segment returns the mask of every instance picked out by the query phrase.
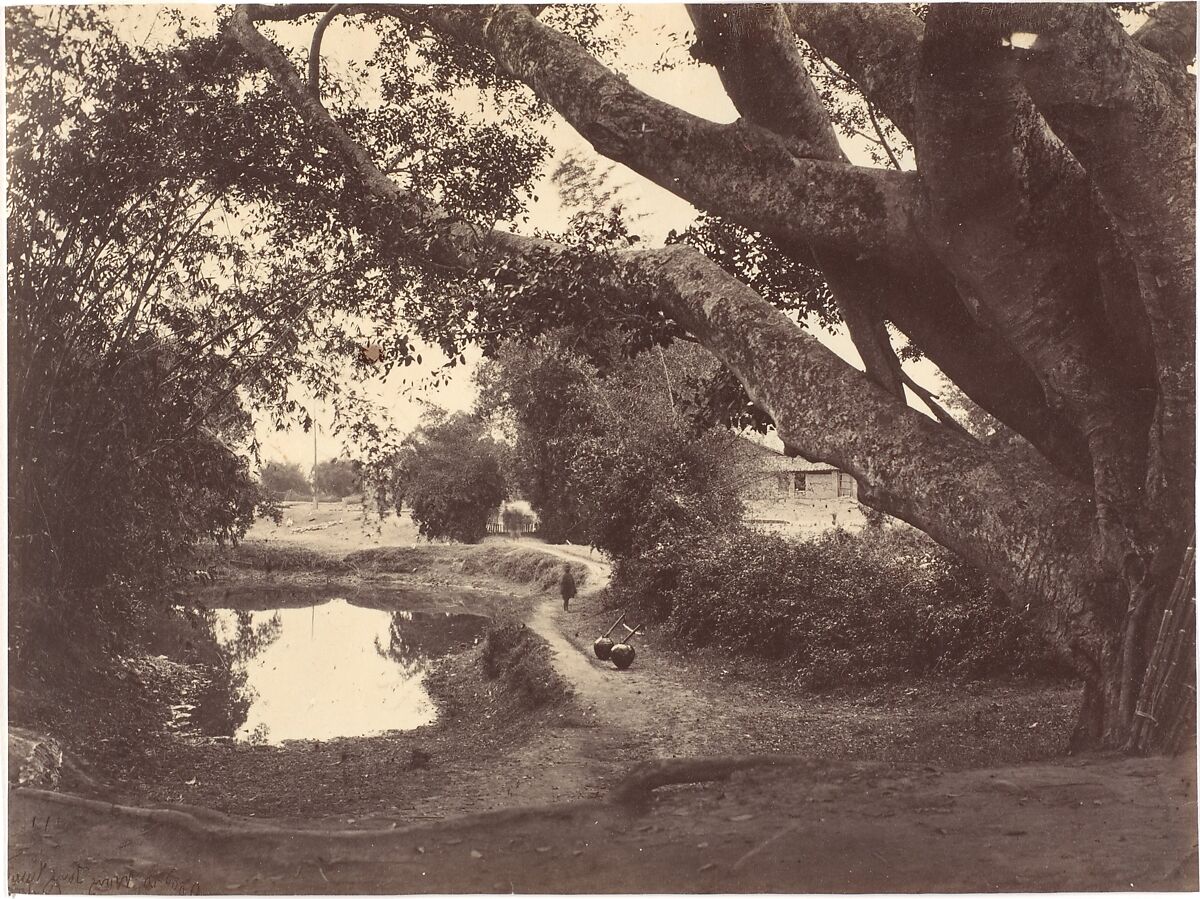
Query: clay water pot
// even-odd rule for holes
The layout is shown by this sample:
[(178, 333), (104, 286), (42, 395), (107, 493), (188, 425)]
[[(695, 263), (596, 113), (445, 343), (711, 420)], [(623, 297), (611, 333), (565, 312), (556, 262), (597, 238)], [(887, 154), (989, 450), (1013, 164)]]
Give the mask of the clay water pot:
[(629, 668), (633, 663), (635, 655), (635, 651), (633, 647), (626, 643), (619, 643), (611, 647), (610, 654), (611, 660), (617, 668), (623, 670)]
[(614, 641), (610, 638), (606, 636), (602, 636), (594, 641), (593, 648), (595, 656), (601, 660), (609, 660), (612, 648), (614, 647)]

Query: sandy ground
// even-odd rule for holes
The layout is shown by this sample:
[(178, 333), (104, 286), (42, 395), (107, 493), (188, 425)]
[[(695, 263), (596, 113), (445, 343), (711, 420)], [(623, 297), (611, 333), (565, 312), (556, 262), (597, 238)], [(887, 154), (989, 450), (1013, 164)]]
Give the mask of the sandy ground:
[[(152, 810), (27, 789), (10, 790), (9, 888), (16, 892), (126, 893), (785, 892), (1197, 889), (1195, 756), (1175, 760), (1090, 757), (986, 768), (962, 767), (953, 738), (904, 729), (905, 710), (844, 699), (828, 699), (820, 716), (785, 694), (728, 677), (712, 665), (692, 666), (643, 639), (635, 667), (622, 673), (587, 653), (595, 628), (608, 617), (594, 596), (607, 571), (584, 547), (541, 547), (590, 566), (589, 585), (565, 613), (555, 595), (528, 605), (527, 624), (550, 644), (558, 673), (575, 689), (574, 711), (557, 726), (544, 726), (500, 755), (446, 774), (447, 808), (498, 811), (414, 823), (378, 815), (287, 823), (230, 817), (180, 804)], [(255, 537), (344, 552), (382, 540), (407, 545), (402, 522), (380, 537), (340, 509), (324, 510), (311, 522), (293, 513), (293, 528), (259, 525)], [(709, 772), (727, 779), (660, 787), (652, 793), (622, 791), (639, 762), (772, 752), (772, 765)], [(940, 739), (945, 743), (945, 763), (905, 754), (908, 743), (926, 747)], [(1049, 707), (1030, 724), (1043, 727), (1064, 710)], [(972, 726), (949, 729), (968, 741)], [(949, 704), (948, 721), (961, 712)]]

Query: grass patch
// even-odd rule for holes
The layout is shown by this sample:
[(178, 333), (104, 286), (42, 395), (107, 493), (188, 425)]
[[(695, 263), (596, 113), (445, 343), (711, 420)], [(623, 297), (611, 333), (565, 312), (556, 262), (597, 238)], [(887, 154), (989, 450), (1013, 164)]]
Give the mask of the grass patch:
[(464, 571), (473, 573), (494, 574), (516, 583), (532, 585), (545, 592), (557, 589), (560, 581), (564, 564), (569, 568), (578, 588), (586, 583), (588, 569), (585, 564), (574, 562), (565, 562), (559, 558), (534, 549), (508, 548), (493, 546), (483, 546), (464, 559)]
[(343, 558), (348, 567), (358, 570), (367, 570), (382, 573), (414, 573), (437, 566), (442, 566), (455, 561), (457, 548), (451, 549), (444, 546), (414, 546), (410, 547), (373, 547), (351, 552)]
[(301, 571), (346, 572), (352, 570), (345, 560), (335, 555), (303, 547), (255, 540), (246, 540), (233, 547), (211, 548), (197, 556), (197, 567), (225, 566), (256, 569), (268, 572), (277, 571)]
[(499, 681), (504, 692), (517, 700), (522, 707), (530, 710), (544, 707), (567, 697), (570, 692), (569, 685), (560, 678), (552, 665), (550, 648), (543, 640), (522, 624), (512, 623), (489, 631), (481, 649), (481, 658), (484, 675), (490, 680)]

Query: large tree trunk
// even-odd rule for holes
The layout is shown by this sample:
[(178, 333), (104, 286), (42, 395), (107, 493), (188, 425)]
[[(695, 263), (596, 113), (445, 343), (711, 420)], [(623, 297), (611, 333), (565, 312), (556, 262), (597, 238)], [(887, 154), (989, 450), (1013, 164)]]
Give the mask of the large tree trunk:
[(1073, 742), (1076, 747), (1100, 746), (1143, 752), (1178, 752), (1191, 744), (1195, 733), (1195, 641), (1194, 536), (1190, 534), (1183, 548), (1178, 541), (1162, 550), (1154, 566), (1156, 575), (1131, 602), (1120, 629), (1105, 648), (1099, 677), (1086, 682), (1083, 706)]

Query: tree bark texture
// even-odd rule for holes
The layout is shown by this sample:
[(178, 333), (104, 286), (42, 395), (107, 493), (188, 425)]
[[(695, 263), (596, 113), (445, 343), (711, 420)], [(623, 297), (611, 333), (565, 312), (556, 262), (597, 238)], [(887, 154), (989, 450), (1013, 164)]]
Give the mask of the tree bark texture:
[[(614, 279), (626, 278), (735, 372), (754, 401), (771, 415), (786, 445), (854, 474), (864, 503), (914, 524), (994, 577), (1076, 661), (1088, 684), (1076, 742), (1141, 751), (1173, 750), (1194, 731), (1194, 441), (1195, 259), (1194, 80), (1187, 71), (1195, 34), (1194, 4), (1168, 4), (1134, 35), (1102, 4), (933, 4), (923, 21), (902, 4), (690, 5), (698, 60), (715, 67), (741, 119), (718, 125), (652, 98), (521, 6), (339, 6), (337, 13), (401, 16), (438, 37), (489, 53), (500, 72), (523, 83), (601, 153), (708, 212), (773, 238), (787, 255), (823, 271), (867, 371), (848, 366), (750, 288), (692, 249), (681, 246), (624, 253)], [(561, 252), (553, 243), (500, 232), (481, 234), (391, 181), (328, 113), (302, 73), (256, 27), (260, 20), (320, 20), (330, 5), (236, 7), (226, 34), (262, 67), (371, 200), (394, 205), (399, 230), (423, 235), (426, 252), (441, 264), (468, 271), (485, 259), (530, 260)], [(1041, 462), (991, 449), (907, 406), (888, 323), (902, 332), (980, 406), (1030, 442)], [(849, 163), (801, 57), (804, 44), (842, 70), (876, 111), (890, 119), (914, 147), (915, 171), (895, 171)]]

